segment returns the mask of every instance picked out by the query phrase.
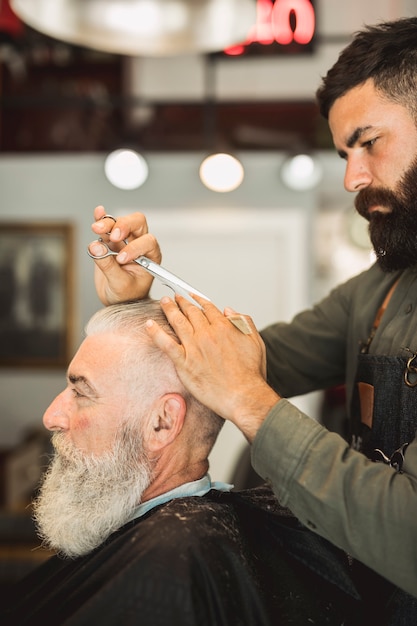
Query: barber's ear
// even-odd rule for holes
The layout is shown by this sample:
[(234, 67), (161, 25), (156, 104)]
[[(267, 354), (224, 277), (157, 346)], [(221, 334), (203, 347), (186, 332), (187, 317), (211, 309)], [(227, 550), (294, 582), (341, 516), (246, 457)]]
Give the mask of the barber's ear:
[(180, 394), (174, 393), (169, 393), (161, 397), (155, 406), (149, 425), (147, 446), (150, 451), (158, 451), (172, 443), (182, 430), (186, 413), (186, 404), (185, 400)]

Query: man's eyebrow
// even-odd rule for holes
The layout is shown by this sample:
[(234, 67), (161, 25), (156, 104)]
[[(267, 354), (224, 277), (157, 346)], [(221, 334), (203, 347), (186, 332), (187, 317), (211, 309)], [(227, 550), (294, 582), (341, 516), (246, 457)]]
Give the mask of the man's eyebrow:
[[(352, 148), (359, 140), (363, 134), (373, 127), (369, 124), (368, 126), (356, 128), (346, 140), (346, 144), (348, 148)], [(338, 153), (341, 158), (346, 158), (347, 154), (344, 150), (338, 150)]]
[(68, 379), (71, 384), (80, 386), (90, 393), (96, 395), (96, 391), (93, 386), (88, 380), (85, 376), (82, 375), (68, 374)]
[(354, 132), (348, 137), (346, 144), (349, 148), (353, 147), (358, 141), (362, 135), (370, 129), (373, 127), (369, 124), (368, 126), (356, 128)]

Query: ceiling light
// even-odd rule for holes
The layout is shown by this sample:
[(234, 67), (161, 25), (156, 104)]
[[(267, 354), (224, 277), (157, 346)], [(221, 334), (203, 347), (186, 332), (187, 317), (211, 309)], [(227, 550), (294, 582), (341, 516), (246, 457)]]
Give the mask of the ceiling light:
[(231, 155), (224, 153), (217, 153), (206, 158), (202, 163), (199, 170), (200, 178), (204, 185), (209, 189), (218, 192), (229, 192), (235, 189), (242, 183), (244, 176), (244, 170), (240, 161)]
[(256, 20), (256, 0), (10, 0), (12, 8), (21, 20), (40, 32), (66, 42), (107, 52), (135, 56), (139, 55), (154, 56), (200, 52), (216, 52), (245, 40), (250, 29)]
[(131, 190), (139, 188), (146, 180), (148, 176), (148, 166), (144, 158), (139, 154), (132, 150), (124, 149), (119, 149), (110, 153), (106, 158), (104, 166), (106, 176), (110, 183), (119, 188), (125, 190)]
[(307, 154), (299, 154), (286, 160), (281, 169), (281, 178), (285, 185), (291, 189), (297, 191), (303, 191), (312, 189), (318, 185), (322, 178), (322, 167), (315, 158)]

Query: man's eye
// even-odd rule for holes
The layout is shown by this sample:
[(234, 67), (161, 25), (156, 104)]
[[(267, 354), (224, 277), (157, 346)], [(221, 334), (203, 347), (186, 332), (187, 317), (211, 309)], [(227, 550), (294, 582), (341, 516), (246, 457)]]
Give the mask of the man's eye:
[(377, 139), (378, 138), (374, 138), (369, 140), (365, 142), (364, 142), (363, 146), (366, 147), (370, 148), (371, 147), (376, 143)]
[(74, 397), (79, 398), (84, 397), (82, 393), (79, 392), (76, 388), (72, 388), (71, 390), (74, 396)]

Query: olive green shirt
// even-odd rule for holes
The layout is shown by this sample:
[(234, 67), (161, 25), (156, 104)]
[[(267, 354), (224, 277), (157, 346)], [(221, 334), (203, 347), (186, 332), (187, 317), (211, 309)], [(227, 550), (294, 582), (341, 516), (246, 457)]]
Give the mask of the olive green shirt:
[(406, 452), (403, 473), (398, 473), (388, 465), (372, 462), (359, 452), (352, 450), (340, 436), (330, 432), (285, 400), (280, 400), (270, 412), (259, 431), (252, 446), (252, 464), (257, 473), (270, 483), (280, 503), (289, 508), (300, 521), (404, 590), (417, 597), (417, 440), (410, 444)]
[[(328, 431), (285, 400), (281, 400), (268, 415), (253, 444), (252, 461), (254, 468), (264, 478), (270, 481), (282, 505), (288, 506), (301, 521), (408, 592), (417, 596), (417, 441), (408, 447), (402, 474), (398, 474), (390, 466), (370, 462), (361, 454), (352, 450), (341, 437)], [(289, 324), (274, 324), (261, 332), (267, 348), (268, 382), (285, 398), (345, 383), (349, 405), (356, 369), (356, 362), (360, 344), (367, 340), (377, 312), (390, 288), (401, 273), (385, 274), (376, 265), (333, 290), (327, 298), (310, 310), (301, 313)], [(405, 270), (401, 276), (370, 347), (370, 353), (392, 356), (409, 356), (417, 351), (417, 270)]]

